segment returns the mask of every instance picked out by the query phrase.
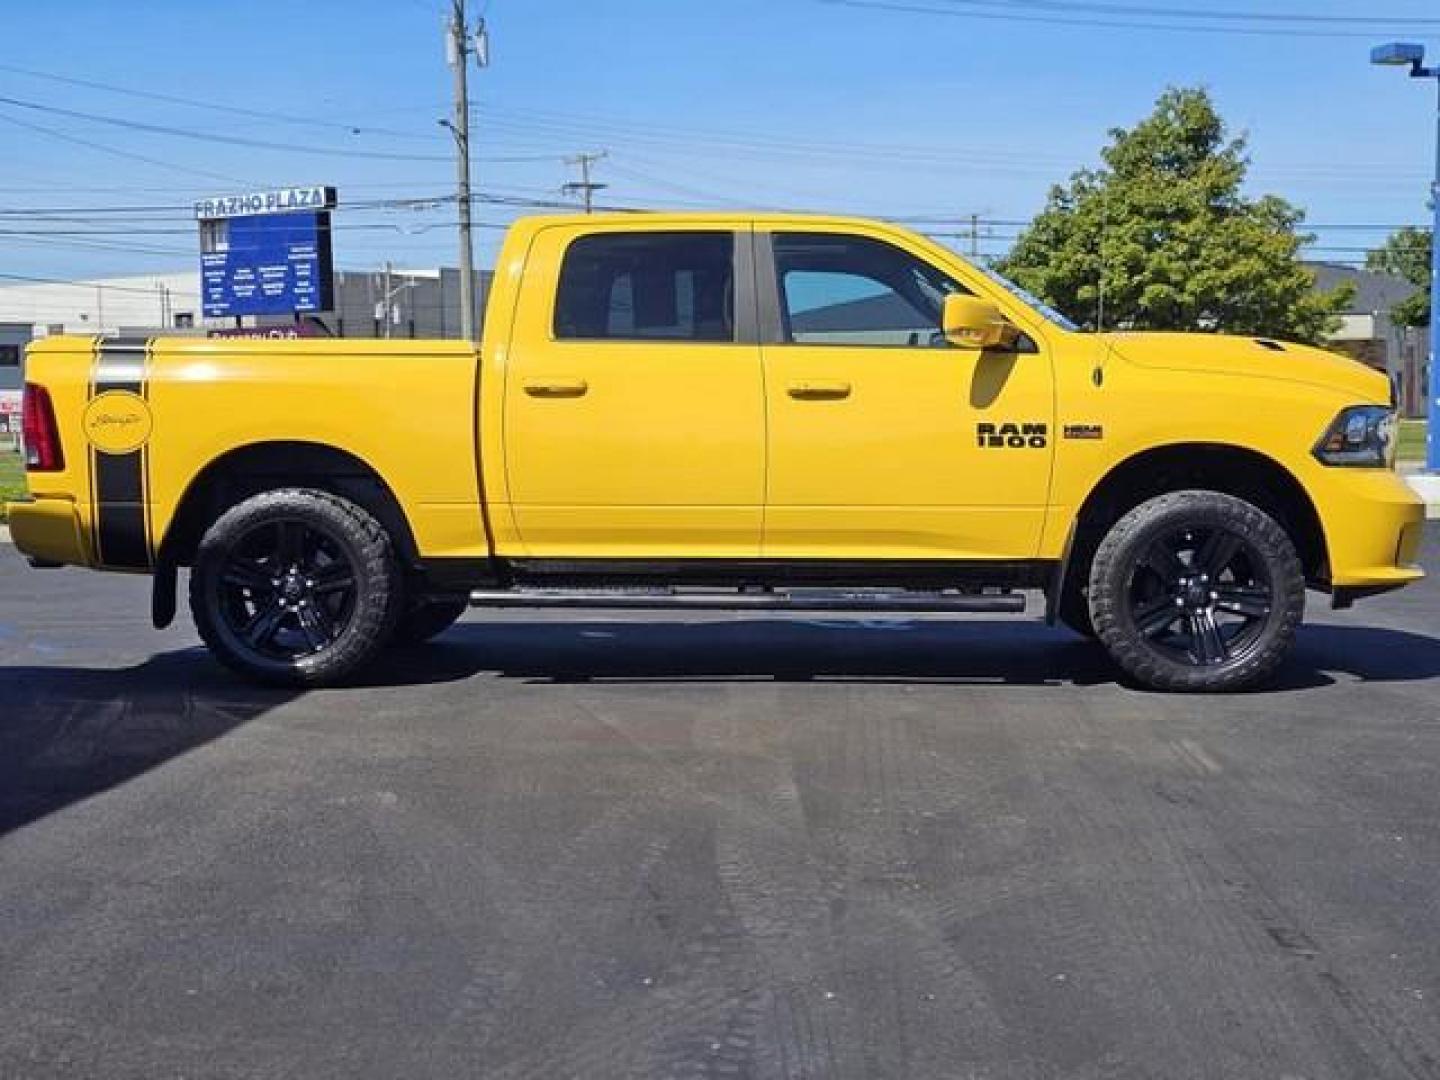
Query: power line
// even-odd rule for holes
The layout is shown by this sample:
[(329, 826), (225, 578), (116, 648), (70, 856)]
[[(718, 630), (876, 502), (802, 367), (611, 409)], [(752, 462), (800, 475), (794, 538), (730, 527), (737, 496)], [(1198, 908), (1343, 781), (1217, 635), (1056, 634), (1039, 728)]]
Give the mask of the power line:
[(0, 103), (14, 107), (137, 131), (234, 146), (327, 156), (405, 161), (446, 162), (449, 158), (439, 155), (421, 155), (333, 148), (259, 140), (134, 121), (122, 118), (62, 108), (0, 95)]
[(143, 90), (4, 64), (0, 64), (0, 71), (61, 84), (97, 90), (143, 100), (149, 100), (232, 115), (324, 129), (343, 131), (352, 135), (380, 135), (391, 138), (436, 142), (435, 136), (396, 129), (370, 126), (264, 110), (233, 106), (151, 91)]
[[(1185, 25), (1162, 22), (1137, 22), (1114, 19), (1075, 18), (1005, 12), (940, 8), (895, 0), (818, 0), (818, 2), (834, 6), (901, 13), (1049, 25), (1134, 30), (1154, 30), (1187, 33), (1202, 33), (1239, 36), (1367, 39), (1374, 36), (1373, 32), (1337, 30), (1282, 29), (1269, 27), (1210, 25)], [(945, 0), (930, 0), (942, 4)]]
[(1409, 15), (1333, 15), (1298, 12), (1260, 12), (1231, 9), (1204, 9), (1161, 6), (1120, 4), (1090, 0), (931, 0), (951, 6), (1053, 11), (1059, 13), (1095, 14), (1184, 20), (1227, 21), (1290, 24), (1346, 25), (1371, 27), (1382, 26), (1440, 26), (1440, 18)]
[(248, 185), (247, 181), (223, 174), (188, 167), (123, 150), (58, 131), (5, 114), (0, 112), (0, 119), (13, 125), (57, 139), (118, 157), (136, 161), (170, 171), (182, 172), (215, 180)]

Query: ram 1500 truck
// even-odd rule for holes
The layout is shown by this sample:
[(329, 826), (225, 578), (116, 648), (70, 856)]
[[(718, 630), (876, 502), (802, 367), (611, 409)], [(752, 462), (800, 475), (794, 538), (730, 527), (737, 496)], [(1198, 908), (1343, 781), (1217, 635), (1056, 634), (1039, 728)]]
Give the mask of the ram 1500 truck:
[(1261, 338), (1143, 333), (1085, 334), (1021, 290), (927, 239), (882, 223), (825, 217), (730, 214), (540, 217), (515, 224), (498, 258), (480, 346), (440, 341), (47, 338), (28, 351), (23, 415), (30, 500), (9, 507), (14, 541), (36, 566), (68, 564), (153, 575), (153, 622), (163, 627), (175, 616), (178, 568), (189, 567), (189, 600), (196, 628), (219, 660), (258, 681), (314, 686), (349, 678), (389, 645), (427, 640), (474, 606), (925, 612), (1022, 612), (1028, 591), (1044, 591), (1047, 616), (1099, 641), (1132, 681), (1161, 690), (1214, 691), (1253, 686), (1272, 674), (1292, 644), (1310, 586), (1339, 606), (1417, 580), (1423, 509), (1396, 472), (1392, 391), (1384, 375), (1322, 350)]

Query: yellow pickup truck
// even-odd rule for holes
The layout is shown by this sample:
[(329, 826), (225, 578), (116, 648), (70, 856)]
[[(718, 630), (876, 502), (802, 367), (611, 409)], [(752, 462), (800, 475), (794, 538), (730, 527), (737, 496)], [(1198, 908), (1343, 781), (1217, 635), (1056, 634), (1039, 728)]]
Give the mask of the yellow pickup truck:
[(1143, 333), (1086, 334), (1016, 287), (924, 238), (883, 223), (826, 217), (736, 214), (529, 218), (513, 227), (497, 260), (482, 342), (252, 341), (60, 337), (29, 350), (23, 419), (31, 500), (9, 507), (14, 541), (36, 566), (69, 564), (152, 575), (156, 626), (174, 618), (179, 567), (189, 567), (189, 604), (198, 630), (220, 661), (255, 680), (305, 686), (344, 681), (391, 644), (421, 642), (447, 628), (468, 607), (1021, 613), (1029, 592), (1043, 591), (1047, 616), (1099, 641), (1133, 682), (1170, 691), (1218, 691), (1254, 686), (1276, 671), (1302, 619), (1307, 586), (1328, 593), (1337, 607), (1415, 581), (1424, 509), (1396, 473), (1392, 391), (1384, 376), (1329, 352), (1267, 339)]

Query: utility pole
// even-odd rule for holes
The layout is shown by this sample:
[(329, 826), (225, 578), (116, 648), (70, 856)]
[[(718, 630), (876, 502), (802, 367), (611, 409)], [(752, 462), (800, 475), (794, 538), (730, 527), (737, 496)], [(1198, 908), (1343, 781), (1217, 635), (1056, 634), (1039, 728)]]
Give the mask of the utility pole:
[(452, 0), (453, 6), (447, 29), (447, 58), (453, 74), (454, 110), (452, 119), (439, 121), (454, 135), (457, 146), (457, 203), (459, 212), (461, 333), (463, 338), (472, 342), (476, 340), (477, 323), (472, 228), (471, 160), (470, 155), (470, 116), (467, 59), (473, 55), (481, 68), (488, 66), (488, 35), (483, 19), (472, 38), (467, 26), (465, 0)]
[(970, 216), (970, 253), (972, 261), (977, 261), (979, 256), (979, 215), (972, 213)]
[(564, 184), (563, 189), (565, 194), (582, 196), (585, 214), (593, 214), (593, 197), (596, 192), (607, 188), (609, 184), (593, 182), (591, 178), (591, 167), (608, 156), (608, 152), (602, 151), (597, 153), (580, 154), (573, 158), (567, 159), (566, 164), (579, 167), (581, 171), (581, 181)]

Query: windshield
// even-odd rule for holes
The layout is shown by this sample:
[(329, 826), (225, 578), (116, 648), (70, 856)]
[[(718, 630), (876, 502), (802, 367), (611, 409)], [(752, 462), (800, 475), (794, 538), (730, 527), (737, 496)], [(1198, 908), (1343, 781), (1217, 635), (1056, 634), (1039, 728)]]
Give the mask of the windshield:
[(1037, 311), (1049, 321), (1070, 332), (1079, 332), (1081, 328), (1067, 317), (1039, 299), (1025, 289), (989, 267), (979, 262), (971, 262), (977, 269), (995, 283)]

